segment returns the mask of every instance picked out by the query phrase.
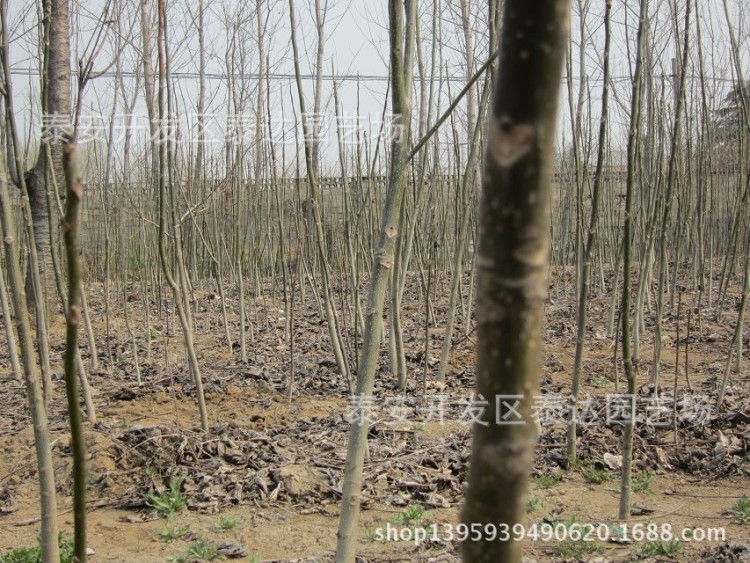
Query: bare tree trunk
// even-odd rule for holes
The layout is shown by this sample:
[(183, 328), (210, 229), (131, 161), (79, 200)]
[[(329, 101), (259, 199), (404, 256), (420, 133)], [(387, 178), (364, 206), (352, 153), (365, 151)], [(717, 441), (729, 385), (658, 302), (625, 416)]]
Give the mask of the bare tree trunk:
[(68, 286), (69, 290), (66, 320), (66, 345), (64, 357), (64, 367), (69, 420), (71, 429), (71, 445), (73, 457), (73, 467), (74, 555), (79, 563), (87, 563), (86, 540), (86, 447), (82, 421), (76, 365), (79, 357), (78, 346), (78, 328), (82, 321), (81, 306), (82, 287), (81, 278), (80, 248), (78, 236), (80, 207), (83, 196), (83, 188), (76, 168), (75, 145), (74, 141), (65, 146), (63, 158), (66, 186), (66, 210), (62, 225), (65, 242), (68, 272)]
[[(27, 304), (26, 311), (36, 310), (36, 336), (41, 367), (42, 385), (45, 405), (49, 404), (53, 391), (51, 376), (45, 295), (43, 280), (48, 279), (41, 273), (37, 248), (38, 238), (35, 233), (34, 224), (34, 212), (30, 198), (30, 173), (24, 174), (18, 173), (10, 179), (20, 188), (22, 219), (30, 243), (29, 247), (25, 293)], [(3, 0), (0, 9), (2, 13), (2, 64), (4, 76), (5, 119), (7, 128), (7, 163), (9, 173), (23, 170), (22, 154), (13, 105), (13, 92), (10, 65), (8, 32), (7, 1)], [(39, 226), (46, 234), (47, 249), (49, 254), (49, 238), (46, 187), (43, 182), (35, 193), (36, 204), (43, 207), (45, 226)], [(47, 33), (49, 18), (45, 18), (45, 38), (49, 37)], [(47, 102), (43, 91), (41, 107), (45, 108)], [(43, 143), (39, 154), (48, 152)]]
[[(657, 298), (657, 306), (655, 320), (654, 353), (650, 383), (653, 387), (654, 395), (658, 393), (659, 374), (663, 332), (663, 307), (667, 265), (667, 245), (666, 241), (671, 211), (674, 187), (677, 181), (677, 164), (681, 123), (681, 114), (684, 97), (684, 90), (690, 33), (689, 19), (691, 3), (686, 1), (684, 40), (678, 90), (676, 100), (674, 123), (671, 137), (667, 184), (659, 243), (659, 264)], [(675, 260), (675, 271), (679, 265)]]
[[(743, 345), (742, 338), (742, 331), (745, 315), (747, 308), (748, 297), (750, 294), (750, 236), (748, 236), (746, 242), (747, 252), (745, 258), (745, 263), (743, 279), (743, 284), (739, 307), (737, 324), (734, 333), (727, 355), (726, 363), (719, 390), (717, 402), (717, 410), (720, 410), (723, 404), (731, 368), (731, 363), (733, 352), (736, 353), (736, 362), (737, 371), (739, 372), (741, 365)], [(747, 178), (748, 185), (750, 183), (750, 174)]]
[[(404, 38), (414, 41), (413, 27), (417, 24), (417, 0), (407, 0), (404, 7), (407, 30), (404, 34), (404, 14), (399, 0), (389, 0), (392, 113), (398, 117), (398, 135), (394, 134), (391, 143), (391, 163), (388, 187), (383, 213), (380, 237), (372, 271), (366, 316), (363, 351), (360, 359), (355, 396), (365, 401), (372, 396), (382, 334), (382, 317), (386, 291), (392, 272), (401, 205), (406, 182), (408, 143), (410, 135), (411, 119), (413, 64), (413, 49)], [(343, 495), (339, 524), (336, 563), (355, 563), (363, 468), (369, 424), (367, 411), (355, 406), (352, 421), (344, 473)]]
[[(463, 211), (461, 216), (453, 261), (454, 276), (451, 285), (444, 338), (436, 380), (440, 382), (444, 382), (452, 344), (452, 337), (454, 329), (455, 310), (460, 297), (460, 284), (464, 269), (464, 255), (473, 205), (470, 193), (475, 179), (475, 169), (479, 151), (481, 129), (479, 121), (475, 125), (470, 143), (470, 147), (464, 172), (461, 189), (463, 196), (461, 204)], [(480, 119), (482, 121), (489, 97), (490, 85), (487, 81), (483, 90), (480, 107)], [(469, 318), (464, 318), (464, 323), (469, 323)]]
[[(54, 469), (51, 453), (47, 414), (41, 387), (38, 365), (36, 360), (24, 289), (24, 285), (19, 263), (19, 251), (15, 238), (6, 178), (3, 172), (0, 176), (0, 221), (2, 225), (6, 262), (13, 305), (15, 313), (24, 373), (24, 380), (28, 397), (34, 433), (41, 506), (41, 552), (44, 563), (59, 563), (56, 490), (54, 479)], [(3, 35), (6, 29), (3, 25)]]
[[(169, 106), (169, 65), (166, 41), (166, 19), (165, 0), (158, 1), (159, 28), (158, 48), (159, 60), (159, 86), (158, 105), (160, 117), (158, 147), (159, 177), (159, 252), (162, 271), (172, 291), (175, 305), (183, 332), (184, 343), (189, 367), (196, 390), (196, 396), (199, 409), (202, 430), (208, 433), (208, 417), (199, 366), (193, 343), (192, 325), (187, 301), (186, 272), (181, 250), (180, 226), (176, 216), (176, 204), (174, 195), (173, 160), (170, 143), (169, 120), (171, 113)], [(173, 241), (176, 252), (175, 266), (177, 270), (179, 287), (172, 274), (166, 253), (166, 223), (167, 217), (165, 205), (168, 190)]]
[[(320, 149), (321, 141), (319, 121), (322, 101), (322, 84), (325, 41), (325, 21), (327, 14), (328, 1), (325, 2), (325, 8), (321, 4), (321, 0), (314, 0), (314, 13), (317, 42), (316, 55), (315, 80), (315, 88), (313, 104), (312, 127), (311, 160), (314, 172), (316, 177), (320, 178)], [(308, 117), (305, 115), (301, 115), (303, 120)]]
[[(19, 360), (15, 334), (13, 328), (13, 321), (12, 316), (4, 274), (0, 274), (0, 311), (3, 316), (3, 320), (9, 359), (13, 377), (22, 382), (22, 368)], [(9, 258), (6, 257), (6, 263)]]
[[(292, 31), (292, 42), (296, 80), (305, 142), (305, 157), (312, 207), (312, 217), (316, 234), (319, 265), (321, 276), (324, 309), (332, 347), (339, 372), (347, 381), (351, 380), (348, 363), (339, 330), (337, 317), (332, 301), (332, 294), (329, 281), (329, 270), (325, 236), (323, 228), (318, 190), (318, 177), (314, 151), (315, 142), (308, 142), (310, 132), (306, 123), (305, 106), (299, 63), (299, 59), (296, 38), (296, 11), (294, 0), (289, 0), (290, 20)], [(321, 26), (322, 19), (318, 18)], [(316, 131), (315, 124), (312, 131)]]
[[(44, 72), (42, 90), (43, 108), (47, 121), (49, 139), (42, 139), (35, 165), (26, 175), (26, 187), (30, 201), (35, 238), (35, 243), (40, 265), (40, 273), (45, 293), (47, 289), (47, 282), (51, 280), (50, 261), (50, 236), (46, 192), (47, 174), (53, 174), (59, 185), (63, 178), (61, 129), (70, 127), (70, 31), (69, 0), (43, 0), (43, 22), (45, 31), (44, 60)], [(29, 276), (27, 276), (27, 294), (31, 288)], [(46, 161), (51, 153), (52, 163)], [(45, 147), (48, 143), (49, 154)]]
[[(621, 312), (622, 318), (622, 348), (624, 368), (627, 380), (627, 394), (631, 399), (631, 411), (635, 410), (634, 405), (637, 384), (635, 371), (631, 354), (631, 275), (633, 219), (633, 205), (636, 175), (636, 152), (640, 136), (642, 101), (642, 58), (648, 14), (648, 0), (640, 0), (639, 19), (635, 66), (632, 91), (631, 112), (627, 150), (627, 169), (625, 215), (625, 226), (623, 236), (623, 288)], [(627, 520), (630, 516), (630, 504), (632, 456), (635, 411), (624, 424), (623, 445), (623, 458), (619, 515), (620, 519)]]
[[(155, 81), (152, 58), (153, 49), (152, 36), (152, 18), (149, 6), (152, 4), (145, 0), (140, 0), (140, 17), (142, 48), (142, 57), (144, 84), (145, 102), (149, 120), (151, 138), (154, 139), (157, 132), (155, 129), (155, 124), (158, 117), (155, 105), (156, 100), (155, 95)], [(153, 148), (156, 144), (152, 142), (151, 165), (151, 181), (155, 186), (158, 176), (157, 163), (157, 156)]]
[(608, 113), (609, 74), (610, 29), (611, 0), (606, 0), (604, 22), (605, 43), (603, 57), (603, 74), (602, 99), (596, 167), (592, 197), (590, 222), (588, 228), (586, 244), (583, 252), (581, 277), (579, 288), (577, 325), (577, 336), (572, 385), (572, 394), (574, 409), (569, 420), (567, 438), (567, 456), (572, 462), (576, 457), (576, 414), (575, 405), (579, 395), (585, 340), (592, 256), (596, 240), (599, 215), (599, 201), (601, 196), (602, 188)]
[[(561, 71), (569, 27), (570, 7), (569, 0), (546, 0), (534, 3), (517, 0), (506, 1), (503, 30), (500, 42), (500, 63), (488, 133), (483, 176), (483, 202), (480, 208), (479, 248), (477, 255), (477, 392), (487, 403), (474, 425), (468, 488), (461, 521), (470, 526), (512, 526), (523, 518), (527, 479), (535, 442), (535, 428), (530, 422), (532, 399), (537, 392), (541, 353), (542, 306), (546, 294), (549, 247), (549, 173), (553, 161), (554, 133)], [(464, 562), (516, 562), (521, 560), (521, 541), (490, 541), (485, 539), (463, 543)], [(510, 396), (522, 396), (518, 409), (524, 419), (505, 425), (499, 407)]]

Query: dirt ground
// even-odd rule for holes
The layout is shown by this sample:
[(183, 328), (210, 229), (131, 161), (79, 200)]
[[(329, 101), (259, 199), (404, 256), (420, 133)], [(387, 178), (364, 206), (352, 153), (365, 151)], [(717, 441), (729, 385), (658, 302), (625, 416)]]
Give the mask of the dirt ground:
[[(107, 342), (102, 285), (87, 290), (101, 362), (89, 375), (97, 409), (97, 423), (86, 425), (89, 456), (89, 536), (95, 562), (155, 562), (184, 557), (199, 538), (224, 547), (224, 553), (242, 554), (245, 561), (331, 560), (335, 548), (340, 494), (351, 405), (346, 381), (337, 374), (328, 345), (328, 334), (310, 291), (295, 311), (295, 382), (291, 404), (288, 400), (290, 353), (284, 334), (284, 302), (270, 297), (270, 287), (249, 297), (248, 311), (253, 331), (248, 363), (240, 362), (237, 346), (230, 350), (225, 340), (220, 303), (210, 285), (196, 290), (196, 343), (204, 380), (211, 430), (207, 436), (199, 432), (194, 390), (187, 372), (181, 338), (170, 309), (150, 298), (151, 344), (148, 356), (142, 294), (136, 285), (128, 287), (128, 314), (135, 336), (144, 385), (137, 385), (132, 341), (124, 324), (121, 309), (114, 308)], [(403, 404), (388, 370), (386, 345), (383, 350), (365, 470), (359, 556), (365, 561), (458, 561), (460, 544), (442, 538), (417, 545), (409, 541), (378, 541), (376, 529), (389, 525), (436, 527), (459, 522), (470, 445), (466, 403), (472, 392), (474, 335), (465, 329), (460, 315), (445, 389), (429, 385), (423, 399), (424, 348), (423, 305), (410, 285), (402, 309), (410, 382)], [(524, 541), (524, 555), (534, 561), (708, 561), (750, 561), (750, 523), (741, 524), (729, 511), (744, 494), (750, 496), (750, 344), (745, 344), (744, 372), (733, 375), (725, 407), (698, 424), (679, 423), (676, 437), (672, 428), (641, 425), (636, 432), (634, 515), (631, 524), (670, 524), (674, 530), (724, 528), (724, 541), (682, 542), (667, 553), (651, 543)], [(569, 468), (564, 455), (565, 423), (544, 420), (527, 505), (527, 525), (569, 523), (616, 525), (620, 473), (616, 463), (623, 439), (618, 425), (594, 424), (579, 426), (580, 464)], [(0, 341), (0, 383), (5, 391), (0, 412), (0, 553), (36, 543), (39, 515), (32, 430), (23, 385), (11, 377), (4, 340)], [(676, 318), (667, 314), (662, 369), (665, 393), (670, 394), (677, 370), (680, 404), (713, 395), (717, 377), (721, 377), (736, 317), (736, 295), (724, 306), (727, 312), (719, 322), (710, 309), (693, 315), (688, 339), (686, 315), (680, 319), (680, 354), (688, 347), (688, 391), (683, 357), (675, 371)], [(546, 306), (545, 349), (541, 387), (548, 396), (569, 393), (575, 342), (575, 311), (571, 288), (553, 291)], [(605, 335), (609, 298), (601, 295), (592, 301), (582, 395), (591, 397), (591, 412), (602, 414), (606, 394), (615, 392), (612, 339)], [(59, 359), (63, 345), (62, 318), (52, 318), (56, 400), (50, 410), (61, 529), (72, 534), (70, 459)], [(161, 494), (176, 478), (188, 505), (169, 520), (159, 518), (147, 504), (147, 494)], [(640, 395), (645, 397), (653, 342), (649, 331), (641, 342)], [(428, 375), (435, 372), (442, 342), (442, 329), (432, 328), (428, 348)], [(236, 294), (228, 296), (232, 337), (238, 333)], [(442, 423), (433, 414), (437, 396), (447, 406)], [(185, 536), (166, 542), (159, 533), (182, 528)], [(440, 320), (447, 304), (436, 298), (435, 313)]]

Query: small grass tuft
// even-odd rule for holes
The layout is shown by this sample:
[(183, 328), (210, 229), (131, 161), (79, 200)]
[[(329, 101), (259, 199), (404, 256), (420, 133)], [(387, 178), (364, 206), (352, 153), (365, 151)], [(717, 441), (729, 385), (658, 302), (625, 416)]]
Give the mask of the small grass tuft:
[(584, 470), (583, 472), (583, 476), (586, 481), (591, 484), (601, 484), (612, 480), (612, 475), (608, 470), (604, 469), (599, 469), (592, 467)]
[(642, 492), (651, 494), (652, 492), (651, 488), (652, 488), (654, 478), (654, 474), (650, 472), (646, 472), (636, 475), (632, 480), (632, 490), (635, 492)]
[(611, 384), (608, 378), (602, 376), (597, 378), (593, 380), (592, 385), (597, 388), (602, 388), (606, 387)]
[(544, 503), (543, 499), (534, 496), (530, 496), (526, 502), (526, 512), (529, 513), (534, 512), (542, 507)]
[(604, 546), (596, 542), (578, 541), (567, 540), (560, 543), (557, 548), (558, 554), (564, 558), (569, 559), (581, 559), (588, 555), (592, 555), (602, 553), (604, 550)]
[(157, 513), (161, 517), (171, 520), (187, 503), (187, 499), (181, 492), (182, 478), (170, 478), (169, 488), (160, 495), (153, 493), (148, 493), (146, 501), (146, 505)]
[(684, 554), (684, 546), (680, 541), (674, 540), (661, 542), (657, 541), (648, 542), (641, 547), (637, 548), (636, 555), (640, 555), (648, 557), (666, 557), (671, 559), (675, 559)]
[(569, 460), (569, 467), (572, 469), (579, 469), (585, 467), (586, 463), (585, 459), (581, 457), (577, 457), (570, 459)]
[(393, 517), (392, 522), (397, 525), (402, 526), (407, 526), (411, 524), (417, 524), (421, 522), (425, 515), (424, 509), (418, 505), (411, 505)]
[(0, 557), (0, 563), (41, 563), (41, 551), (39, 547), (24, 547), (20, 548), (17, 548)]
[[(24, 547), (15, 549), (4, 555), (0, 555), (0, 563), (42, 563), (41, 545), (33, 547)], [(58, 537), (58, 543), (61, 563), (73, 563), (74, 547), (73, 539), (65, 535), (61, 532)], [(41, 537), (37, 540), (41, 543)]]
[(370, 543), (377, 543), (380, 541), (374, 529), (368, 527), (364, 531), (364, 536), (366, 541)]
[(216, 559), (218, 556), (218, 549), (216, 545), (208, 540), (199, 539), (192, 543), (188, 551), (190, 556), (200, 560), (210, 561)]
[(747, 496), (743, 496), (734, 504), (730, 510), (730, 514), (736, 518), (740, 524), (746, 524), (750, 523), (750, 500)]
[(184, 563), (198, 561), (212, 561), (220, 557), (216, 544), (203, 539), (196, 539), (190, 546), (185, 554), (174, 557), (170, 559), (170, 563)]
[(170, 543), (176, 540), (181, 539), (188, 535), (190, 533), (189, 526), (185, 525), (186, 526), (178, 526), (170, 528), (165, 529), (156, 533), (159, 539), (167, 543)]
[(540, 488), (544, 489), (548, 489), (552, 487), (556, 484), (562, 481), (563, 476), (562, 472), (556, 472), (551, 474), (544, 474), (540, 475), (537, 479), (537, 484)]
[(239, 526), (239, 522), (236, 518), (230, 517), (220, 517), (217, 523), (217, 527), (219, 530), (226, 531), (237, 529)]
[[(564, 558), (569, 559), (582, 559), (586, 556), (602, 553), (604, 550), (604, 546), (597, 542), (587, 541), (583, 539), (575, 540), (569, 539), (561, 542), (557, 547), (558, 554)], [(580, 517), (576, 514), (572, 514), (568, 519), (564, 521), (566, 527), (571, 528), (573, 525), (580, 526), (582, 522)]]

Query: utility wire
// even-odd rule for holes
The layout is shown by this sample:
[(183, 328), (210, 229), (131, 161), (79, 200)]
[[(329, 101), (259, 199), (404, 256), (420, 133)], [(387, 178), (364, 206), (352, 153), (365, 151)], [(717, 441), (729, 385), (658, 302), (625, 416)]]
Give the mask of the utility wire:
[[(325, 81), (352, 82), (388, 82), (391, 78), (387, 75), (365, 74), (343, 74), (339, 75), (323, 74), (321, 78)], [(29, 67), (11, 67), (10, 74), (16, 76), (39, 76), (40, 70)], [(173, 78), (182, 80), (199, 79), (201, 75), (197, 72), (173, 72), (169, 74)], [(273, 80), (295, 80), (296, 76), (292, 73), (268, 73), (267, 77)], [(457, 82), (465, 82), (465, 76), (451, 76), (447, 77), (433, 77), (432, 81)], [(705, 76), (704, 79), (712, 82), (735, 83), (735, 79), (729, 77)], [(205, 78), (209, 80), (227, 80), (229, 75), (222, 73), (205, 73)], [(94, 72), (90, 73), (97, 78), (115, 78), (115, 71), (104, 71), (100, 73)], [(612, 83), (630, 81), (631, 77), (626, 75), (610, 77)], [(257, 80), (261, 77), (258, 73), (242, 73), (242, 78)], [(122, 78), (135, 78), (136, 73), (131, 71), (121, 71)], [(300, 79), (307, 80), (314, 80), (318, 77), (313, 74), (303, 74)], [(667, 73), (662, 73), (653, 77), (671, 79), (675, 76)], [(685, 80), (702, 80), (699, 75), (686, 75)], [(602, 79), (593, 77), (588, 79), (589, 84), (600, 83)], [(71, 69), (71, 77), (76, 75), (78, 69)], [(561, 81), (566, 81), (568, 77), (562, 76)], [(420, 79), (415, 78), (415, 82)]]

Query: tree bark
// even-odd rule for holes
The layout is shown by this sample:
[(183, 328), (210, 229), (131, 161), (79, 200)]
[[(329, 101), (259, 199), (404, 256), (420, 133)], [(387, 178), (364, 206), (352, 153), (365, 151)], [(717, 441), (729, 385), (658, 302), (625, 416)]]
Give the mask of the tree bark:
[(82, 297), (80, 246), (78, 234), (81, 203), (83, 196), (83, 189), (76, 165), (76, 142), (71, 142), (65, 148), (63, 164), (65, 169), (66, 199), (66, 210), (62, 225), (65, 243), (68, 272), (68, 286), (69, 290), (66, 320), (66, 346), (64, 356), (64, 367), (73, 460), (74, 555), (79, 563), (87, 563), (86, 539), (86, 446), (82, 421), (76, 365), (76, 361), (79, 357), (78, 346), (78, 328), (82, 321)]
[[(648, 0), (640, 0), (639, 19), (636, 54), (631, 103), (631, 120), (629, 128), (627, 151), (627, 168), (625, 214), (625, 226), (623, 236), (623, 278), (621, 314), (622, 318), (622, 349), (624, 369), (627, 380), (627, 394), (634, 400), (637, 382), (631, 347), (631, 276), (633, 221), (633, 208), (636, 176), (637, 172), (636, 168), (637, 146), (641, 131), (642, 95), (643, 78), (642, 74), (643, 56), (648, 9)], [(623, 458), (619, 512), (619, 519), (628, 520), (630, 516), (630, 501), (634, 423), (632, 415), (631, 420), (624, 425), (623, 442)]]
[[(44, 66), (42, 92), (42, 105), (47, 131), (43, 131), (43, 137), (35, 164), (26, 174), (26, 188), (30, 202), (35, 241), (39, 262), (41, 279), (46, 293), (48, 283), (53, 281), (51, 273), (50, 234), (46, 191), (47, 191), (48, 174), (53, 174), (56, 181), (53, 185), (61, 185), (64, 178), (62, 159), (64, 141), (61, 128), (70, 129), (70, 21), (68, 0), (43, 0), (43, 22), (45, 39), (44, 52)], [(26, 283), (27, 299), (34, 295), (31, 283), (31, 275), (27, 273)], [(50, 287), (49, 291), (54, 291), (54, 287)], [(48, 163), (49, 155), (52, 162)]]
[[(386, 291), (393, 267), (401, 204), (405, 188), (408, 163), (406, 159), (410, 132), (412, 102), (413, 50), (408, 43), (414, 40), (414, 33), (408, 29), (417, 24), (417, 0), (407, 0), (404, 7), (405, 19), (400, 0), (390, 0), (389, 5), (392, 113), (400, 118), (401, 135), (394, 135), (391, 144), (391, 166), (378, 246), (372, 270), (365, 323), (364, 345), (358, 368), (355, 397), (366, 400), (372, 396), (382, 333), (382, 318)], [(355, 562), (362, 481), (362, 476), (369, 424), (367, 409), (355, 406), (349, 440), (344, 477), (342, 505), (339, 523), (336, 563), (351, 563)]]
[[(579, 394), (585, 342), (592, 255), (596, 241), (599, 212), (599, 204), (602, 188), (608, 113), (609, 74), (610, 29), (611, 0), (607, 0), (605, 7), (604, 25), (605, 35), (605, 43), (603, 57), (603, 74), (602, 101), (598, 142), (597, 158), (592, 198), (590, 219), (587, 234), (586, 244), (583, 252), (581, 281), (578, 288), (579, 292), (577, 319), (577, 335), (572, 387), (572, 395), (574, 403), (574, 409)], [(567, 453), (569, 460), (573, 461), (576, 457), (576, 416), (574, 410), (569, 421), (567, 437)]]
[(48, 418), (40, 382), (39, 369), (36, 361), (32, 334), (27, 309), (19, 257), (19, 249), (15, 236), (5, 175), (0, 173), (0, 222), (2, 226), (4, 247), (13, 307), (16, 313), (16, 322), (22, 359), (24, 378), (30, 409), (34, 435), (40, 493), (41, 517), (41, 553), (44, 563), (58, 563), (59, 559), (56, 492), (50, 442)]
[[(501, 534), (523, 518), (528, 473), (535, 443), (535, 427), (530, 422), (531, 406), (538, 384), (544, 299), (546, 295), (549, 246), (549, 172), (554, 159), (554, 134), (560, 77), (569, 27), (570, 7), (569, 0), (546, 0), (534, 3), (517, 0), (506, 1), (503, 30), (500, 42), (500, 61), (484, 160), (483, 202), (480, 208), (479, 244), (477, 258), (477, 393), (487, 402), (474, 424), (468, 490), (461, 520), (469, 526), (495, 525)], [(521, 543), (511, 538), (504, 541), (490, 541), (489, 536), (463, 543), (464, 562), (513, 562), (521, 560)], [(503, 422), (500, 407), (504, 399), (514, 405), (509, 396), (518, 396), (521, 420)]]

